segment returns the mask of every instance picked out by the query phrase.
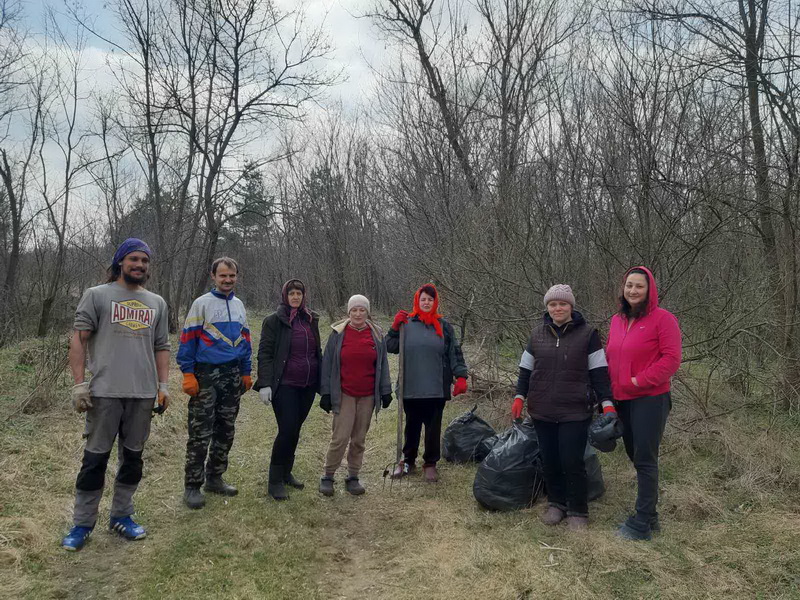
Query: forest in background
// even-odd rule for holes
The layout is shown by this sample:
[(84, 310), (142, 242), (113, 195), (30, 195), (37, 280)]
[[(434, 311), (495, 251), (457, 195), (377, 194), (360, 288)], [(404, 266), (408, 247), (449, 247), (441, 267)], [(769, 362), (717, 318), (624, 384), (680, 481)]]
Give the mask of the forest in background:
[[(342, 312), (350, 293), (365, 293), (381, 313), (407, 307), (419, 282), (434, 281), (442, 292), (443, 310), (476, 352), (473, 386), (488, 393), (508, 382), (509, 362), (541, 313), (543, 292), (557, 281), (573, 285), (581, 312), (603, 329), (615, 308), (623, 271), (639, 263), (654, 269), (663, 304), (678, 316), (684, 335), (684, 362), (699, 368), (686, 396), (706, 415), (736, 408), (711, 397), (721, 385), (735, 392), (737, 402), (757, 403), (775, 411), (795, 411), (800, 405), (800, 273), (798, 239), (800, 220), (800, 112), (797, 106), (799, 9), (789, 1), (709, 0), (558, 1), (554, 0), (379, 0), (352, 10), (390, 56), (356, 104), (338, 102), (329, 92), (349, 74), (331, 65), (335, 51), (327, 25), (275, 0), (108, 0), (102, 20), (69, 2), (46, 9), (43, 32), (34, 34), (25, 27), (29, 3), (0, 1), (0, 342), (5, 346), (34, 336), (47, 340), (68, 330), (82, 290), (103, 280), (114, 246), (130, 235), (145, 239), (156, 253), (150, 288), (166, 298), (175, 330), (189, 302), (208, 287), (208, 265), (216, 255), (233, 255), (242, 267), (240, 294), (253, 311), (274, 307), (282, 281), (297, 276), (308, 282), (313, 306), (331, 317)], [(103, 75), (89, 68), (98, 47), (106, 48)]]

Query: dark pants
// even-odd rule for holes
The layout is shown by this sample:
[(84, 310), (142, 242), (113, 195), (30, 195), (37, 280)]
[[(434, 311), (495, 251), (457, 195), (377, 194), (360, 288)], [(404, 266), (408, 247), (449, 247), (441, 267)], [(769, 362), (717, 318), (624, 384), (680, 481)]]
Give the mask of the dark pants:
[(442, 418), (446, 400), (440, 399), (410, 399), (404, 401), (403, 407), (406, 418), (404, 447), (403, 448), (404, 459), (407, 464), (413, 465), (417, 458), (422, 429), (425, 425), (424, 449), (423, 460), (425, 465), (435, 465), (440, 459), (440, 445)]
[(285, 467), (287, 474), (293, 468), (296, 448), (298, 444), (301, 428), (309, 413), (316, 393), (313, 386), (301, 388), (297, 387), (280, 385), (273, 397), (272, 404), (278, 427), (278, 432), (273, 445), (270, 464), (279, 467)]
[(196, 364), (195, 371), (200, 390), (197, 396), (190, 398), (188, 409), (188, 435), (185, 472), (185, 486), (199, 488), (207, 476), (221, 476), (228, 468), (228, 455), (233, 444), (235, 432), (235, 422), (239, 412), (242, 384), (238, 362), (220, 365)]
[(626, 451), (637, 472), (638, 493), (636, 503), (636, 520), (647, 525), (657, 516), (656, 508), (658, 500), (658, 460), (659, 448), (668, 415), (671, 408), (671, 397), (669, 392), (661, 395), (617, 402), (618, 414), (624, 426), (623, 439)]
[(538, 439), (548, 500), (550, 504), (564, 510), (568, 516), (588, 516), (588, 487), (584, 456), (587, 442), (590, 419), (580, 421), (553, 423), (534, 419), (534, 425)]

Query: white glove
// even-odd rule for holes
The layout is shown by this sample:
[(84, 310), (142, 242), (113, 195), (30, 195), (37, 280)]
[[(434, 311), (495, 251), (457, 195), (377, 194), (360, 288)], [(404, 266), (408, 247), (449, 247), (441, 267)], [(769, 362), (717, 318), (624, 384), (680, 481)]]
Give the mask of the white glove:
[(72, 402), (74, 409), (78, 412), (85, 412), (93, 407), (90, 394), (88, 382), (78, 384), (74, 385), (71, 391)]
[(264, 387), (259, 390), (259, 395), (262, 402), (267, 406), (271, 405), (272, 399), (272, 392), (271, 387)]

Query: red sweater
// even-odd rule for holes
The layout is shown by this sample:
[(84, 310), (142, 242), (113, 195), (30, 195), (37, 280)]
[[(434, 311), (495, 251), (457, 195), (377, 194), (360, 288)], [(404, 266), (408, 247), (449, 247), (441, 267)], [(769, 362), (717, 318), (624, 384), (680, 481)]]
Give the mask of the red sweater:
[[(618, 314), (612, 318), (607, 345), (606, 354), (612, 386), (613, 397), (617, 400), (632, 400), (638, 398), (659, 395), (670, 391), (670, 380), (680, 367), (682, 350), (680, 329), (676, 317), (668, 311), (658, 307), (658, 296), (655, 279), (650, 271), (642, 267), (647, 273), (649, 284), (648, 305), (644, 316), (637, 318), (629, 330), (627, 318)], [(638, 387), (631, 382), (634, 376), (637, 381)]]
[(371, 330), (368, 326), (361, 330), (357, 330), (352, 326), (346, 325), (341, 349), (340, 364), (341, 388), (344, 393), (350, 396), (356, 397), (373, 396), (375, 392), (375, 384), (377, 351), (376, 344), (373, 338)]

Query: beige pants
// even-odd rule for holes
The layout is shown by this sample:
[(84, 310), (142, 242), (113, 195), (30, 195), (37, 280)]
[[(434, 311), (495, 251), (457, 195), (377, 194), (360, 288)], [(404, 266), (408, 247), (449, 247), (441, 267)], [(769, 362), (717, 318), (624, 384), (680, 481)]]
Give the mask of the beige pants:
[(340, 465), (346, 450), (348, 455), (348, 471), (350, 476), (357, 476), (362, 465), (365, 448), (365, 441), (374, 408), (374, 396), (353, 397), (342, 393), (340, 411), (333, 416), (332, 435), (326, 457), (324, 470), (327, 475), (333, 475)]

